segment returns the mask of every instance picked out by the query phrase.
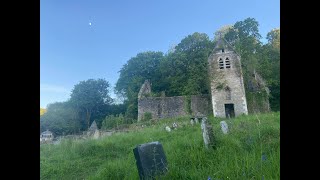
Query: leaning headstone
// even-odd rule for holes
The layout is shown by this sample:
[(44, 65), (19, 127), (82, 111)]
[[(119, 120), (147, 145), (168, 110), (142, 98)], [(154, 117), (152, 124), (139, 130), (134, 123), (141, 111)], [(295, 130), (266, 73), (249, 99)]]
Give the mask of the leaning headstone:
[(172, 129), (168, 126), (165, 127), (166, 131), (170, 132), (171, 130)]
[(220, 123), (221, 129), (224, 134), (227, 134), (229, 130), (228, 131), (228, 126), (226, 122), (225, 121), (221, 121)]
[(194, 120), (191, 118), (190, 122), (193, 127), (194, 124)]
[(201, 126), (202, 132), (204, 143), (206, 148), (209, 149), (209, 148), (214, 146), (214, 140), (213, 131), (212, 127), (207, 120), (207, 118), (205, 117), (203, 118), (202, 119)]
[(133, 150), (140, 179), (140, 180), (153, 179), (157, 176), (164, 174), (168, 171), (166, 157), (163, 149), (162, 144), (157, 141), (156, 142), (152, 142), (144, 144), (139, 145), (135, 148)]

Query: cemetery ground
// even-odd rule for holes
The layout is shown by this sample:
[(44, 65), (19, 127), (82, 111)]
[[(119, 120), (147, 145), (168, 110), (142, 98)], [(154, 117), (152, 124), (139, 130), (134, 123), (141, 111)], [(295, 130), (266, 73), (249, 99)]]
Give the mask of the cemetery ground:
[[(190, 117), (185, 117), (169, 119), (163, 119), (153, 123), (149, 122), (145, 122), (143, 128), (138, 129), (134, 128), (135, 124), (131, 124), (131, 132), (116, 133), (111, 136), (103, 137), (99, 139), (71, 141), (73, 140), (63, 140), (59, 145), (49, 144), (40, 146), (40, 179), (134, 179), (139, 179), (133, 150), (137, 145), (155, 141), (159, 141), (162, 145), (168, 162), (168, 173), (160, 177), (163, 179), (200, 179), (207, 180), (210, 176), (211, 180), (242, 179), (280, 179), (280, 112), (270, 112), (272, 113), (245, 116), (245, 115), (232, 119), (225, 119), (208, 117), (208, 121), (212, 124), (215, 143), (215, 147), (211, 149), (205, 149), (200, 123), (192, 125), (190, 123)], [(229, 132), (225, 135), (221, 129), (220, 123), (223, 119), (228, 124)], [(165, 129), (166, 125), (171, 126), (175, 121), (179, 128), (168, 133)]]

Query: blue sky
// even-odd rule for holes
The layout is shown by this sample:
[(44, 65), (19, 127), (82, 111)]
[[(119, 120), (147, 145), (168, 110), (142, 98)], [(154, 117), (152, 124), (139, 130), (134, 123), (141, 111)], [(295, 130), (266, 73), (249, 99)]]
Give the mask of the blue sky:
[(101, 0), (40, 0), (40, 107), (44, 108), (50, 103), (65, 101), (70, 97), (70, 93), (73, 86), (83, 80), (102, 78), (106, 79), (112, 86), (111, 97), (116, 97), (113, 92), (113, 88), (119, 76), (118, 72), (127, 61), (138, 53), (149, 50), (167, 52), (170, 47), (177, 44), (186, 36), (196, 32), (207, 33), (212, 40), (213, 33), (222, 26), (231, 24), (249, 17), (255, 18), (260, 24), (260, 33), (264, 38), (271, 29), (280, 27), (280, 0), (274, 0), (160, 0), (119, 0), (115, 1)]

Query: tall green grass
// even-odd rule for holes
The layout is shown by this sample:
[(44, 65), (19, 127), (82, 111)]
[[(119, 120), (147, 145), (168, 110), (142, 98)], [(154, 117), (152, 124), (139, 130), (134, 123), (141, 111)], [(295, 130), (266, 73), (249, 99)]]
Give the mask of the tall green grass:
[[(102, 138), (97, 140), (86, 140), (76, 141), (66, 140), (57, 145), (48, 144), (40, 146), (40, 179), (139, 179), (138, 173), (133, 152), (136, 145), (158, 140), (163, 146), (167, 158), (169, 172), (160, 179), (208, 179), (210, 176), (212, 180), (223, 179), (263, 179), (267, 180), (272, 179), (280, 179), (280, 112), (274, 113), (244, 116), (241, 116), (234, 119), (222, 119), (209, 117), (209, 121), (212, 123), (216, 142), (216, 149), (205, 149), (202, 137), (200, 125), (191, 126), (187, 117), (171, 119), (165, 119), (154, 125), (150, 125), (143, 129), (125, 133), (117, 133), (111, 136)], [(165, 125), (169, 125), (175, 121), (181, 126), (177, 129), (167, 133), (164, 129)], [(228, 123), (229, 129), (229, 134), (223, 134), (220, 128), (220, 120), (224, 120)]]

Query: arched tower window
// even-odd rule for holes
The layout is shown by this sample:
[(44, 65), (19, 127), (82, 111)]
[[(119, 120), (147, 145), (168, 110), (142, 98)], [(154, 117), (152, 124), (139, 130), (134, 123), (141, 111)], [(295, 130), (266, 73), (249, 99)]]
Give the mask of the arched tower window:
[(231, 89), (228, 87), (227, 86), (225, 90), (226, 94), (226, 100), (231, 100)]
[(219, 69), (224, 69), (224, 63), (222, 58), (219, 58)]
[(226, 68), (230, 68), (231, 66), (229, 58), (227, 57), (225, 60), (225, 62)]

